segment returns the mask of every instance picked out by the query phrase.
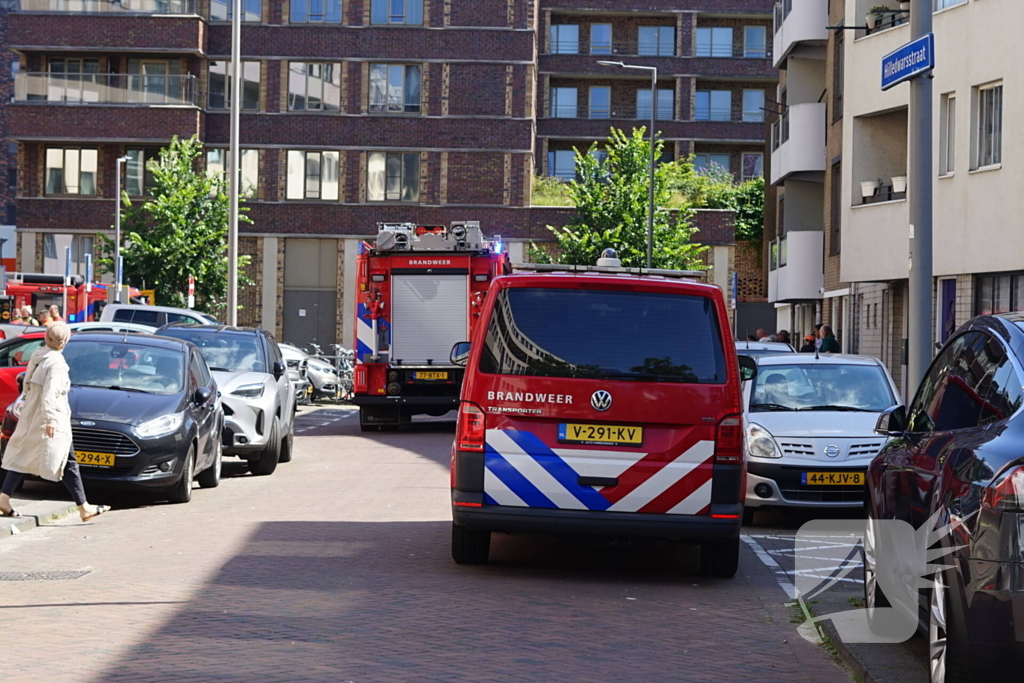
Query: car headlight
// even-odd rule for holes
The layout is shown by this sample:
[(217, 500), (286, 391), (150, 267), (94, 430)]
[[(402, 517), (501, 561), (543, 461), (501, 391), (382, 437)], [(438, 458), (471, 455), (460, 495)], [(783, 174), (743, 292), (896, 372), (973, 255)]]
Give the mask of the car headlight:
[(245, 398), (258, 398), (262, 396), (264, 392), (264, 383), (255, 383), (253, 384), (243, 385), (231, 392), (233, 396)]
[(773, 437), (766, 429), (755, 423), (751, 423), (747, 429), (747, 451), (750, 456), (761, 458), (781, 458), (782, 455)]
[(182, 426), (184, 418), (184, 412), (161, 416), (145, 422), (135, 427), (135, 433), (142, 438), (153, 438), (170, 434), (178, 430)]
[(14, 418), (20, 420), (21, 413), (25, 403), (24, 397), (19, 396), (17, 400), (12, 404), (11, 409), (11, 413)]

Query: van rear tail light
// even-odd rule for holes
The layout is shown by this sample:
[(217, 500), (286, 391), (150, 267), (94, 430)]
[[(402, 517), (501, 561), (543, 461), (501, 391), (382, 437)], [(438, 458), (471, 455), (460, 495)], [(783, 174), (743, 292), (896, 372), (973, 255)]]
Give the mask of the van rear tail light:
[(1024, 512), (1024, 467), (1015, 467), (1004, 475), (997, 481), (992, 483), (984, 492), (982, 503), (985, 508), (1007, 512)]
[(485, 415), (481, 409), (471, 404), (462, 404), (458, 418), (457, 444), (459, 450), (483, 452), (485, 443)]
[(717, 426), (715, 449), (715, 463), (741, 463), (743, 458), (743, 432), (740, 416), (730, 416), (723, 419)]

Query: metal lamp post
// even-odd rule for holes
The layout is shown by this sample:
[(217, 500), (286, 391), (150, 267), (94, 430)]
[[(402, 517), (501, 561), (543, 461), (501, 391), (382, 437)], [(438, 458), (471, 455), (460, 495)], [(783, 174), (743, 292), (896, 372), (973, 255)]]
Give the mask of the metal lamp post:
[(120, 206), (121, 184), (121, 168), (124, 163), (130, 160), (129, 156), (125, 155), (116, 159), (115, 178), (115, 234), (114, 238), (115, 244), (114, 262), (115, 278), (115, 303), (121, 303), (121, 272), (120, 268), (121, 258), (121, 223)]
[(618, 61), (597, 61), (599, 65), (647, 71), (651, 71), (651, 110), (649, 135), (650, 139), (649, 190), (648, 222), (647, 229), (647, 252), (646, 263), (648, 269), (652, 268), (653, 254), (653, 242), (655, 207), (655, 176), (656, 158), (655, 154), (656, 124), (658, 101), (657, 83), (658, 77), (658, 72), (656, 67), (626, 64)]
[(240, 167), (239, 133), (242, 90), (241, 83), (241, 17), (243, 9), (243, 0), (232, 0), (233, 9), (232, 26), (230, 109), (229, 170), (229, 194), (228, 261), (227, 325), (237, 326), (238, 268), (238, 231)]

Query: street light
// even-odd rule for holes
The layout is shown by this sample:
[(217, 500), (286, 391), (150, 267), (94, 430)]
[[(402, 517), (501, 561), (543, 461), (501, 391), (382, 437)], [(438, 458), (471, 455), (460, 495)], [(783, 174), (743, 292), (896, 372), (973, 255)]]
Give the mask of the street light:
[(649, 171), (650, 175), (647, 238), (647, 257), (646, 261), (648, 269), (652, 268), (654, 220), (655, 212), (655, 167), (656, 163), (655, 152), (655, 131), (658, 102), (657, 82), (658, 74), (656, 67), (626, 64), (620, 61), (601, 61), (596, 62), (603, 66), (612, 66), (627, 69), (651, 71), (651, 110), (649, 135), (650, 139), (650, 158)]
[(127, 154), (116, 159), (115, 180), (115, 250), (113, 267), (115, 272), (115, 303), (121, 303), (121, 282), (120, 261), (121, 239), (121, 225), (120, 206), (121, 184), (121, 165), (131, 159)]
[(228, 262), (227, 321), (228, 326), (237, 326), (238, 266), (238, 230), (240, 166), (239, 138), (241, 98), (242, 94), (240, 58), (241, 46), (241, 20), (243, 0), (232, 0), (233, 11), (231, 39), (231, 71), (229, 157), (229, 195), (230, 201), (228, 235)]

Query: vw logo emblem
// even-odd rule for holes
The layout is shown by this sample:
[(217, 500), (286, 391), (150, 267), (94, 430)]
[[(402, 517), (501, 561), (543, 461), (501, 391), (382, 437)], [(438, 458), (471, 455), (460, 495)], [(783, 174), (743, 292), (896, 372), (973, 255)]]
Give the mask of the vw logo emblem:
[(88, 427), (95, 426), (96, 423), (91, 421), (79, 421), (79, 425), (82, 426)]
[(591, 398), (591, 404), (594, 409), (600, 412), (606, 411), (611, 407), (613, 400), (612, 396), (607, 390), (601, 390), (594, 392)]
[(836, 457), (839, 455), (840, 451), (839, 447), (835, 445), (829, 445), (824, 448), (824, 454), (829, 457)]

